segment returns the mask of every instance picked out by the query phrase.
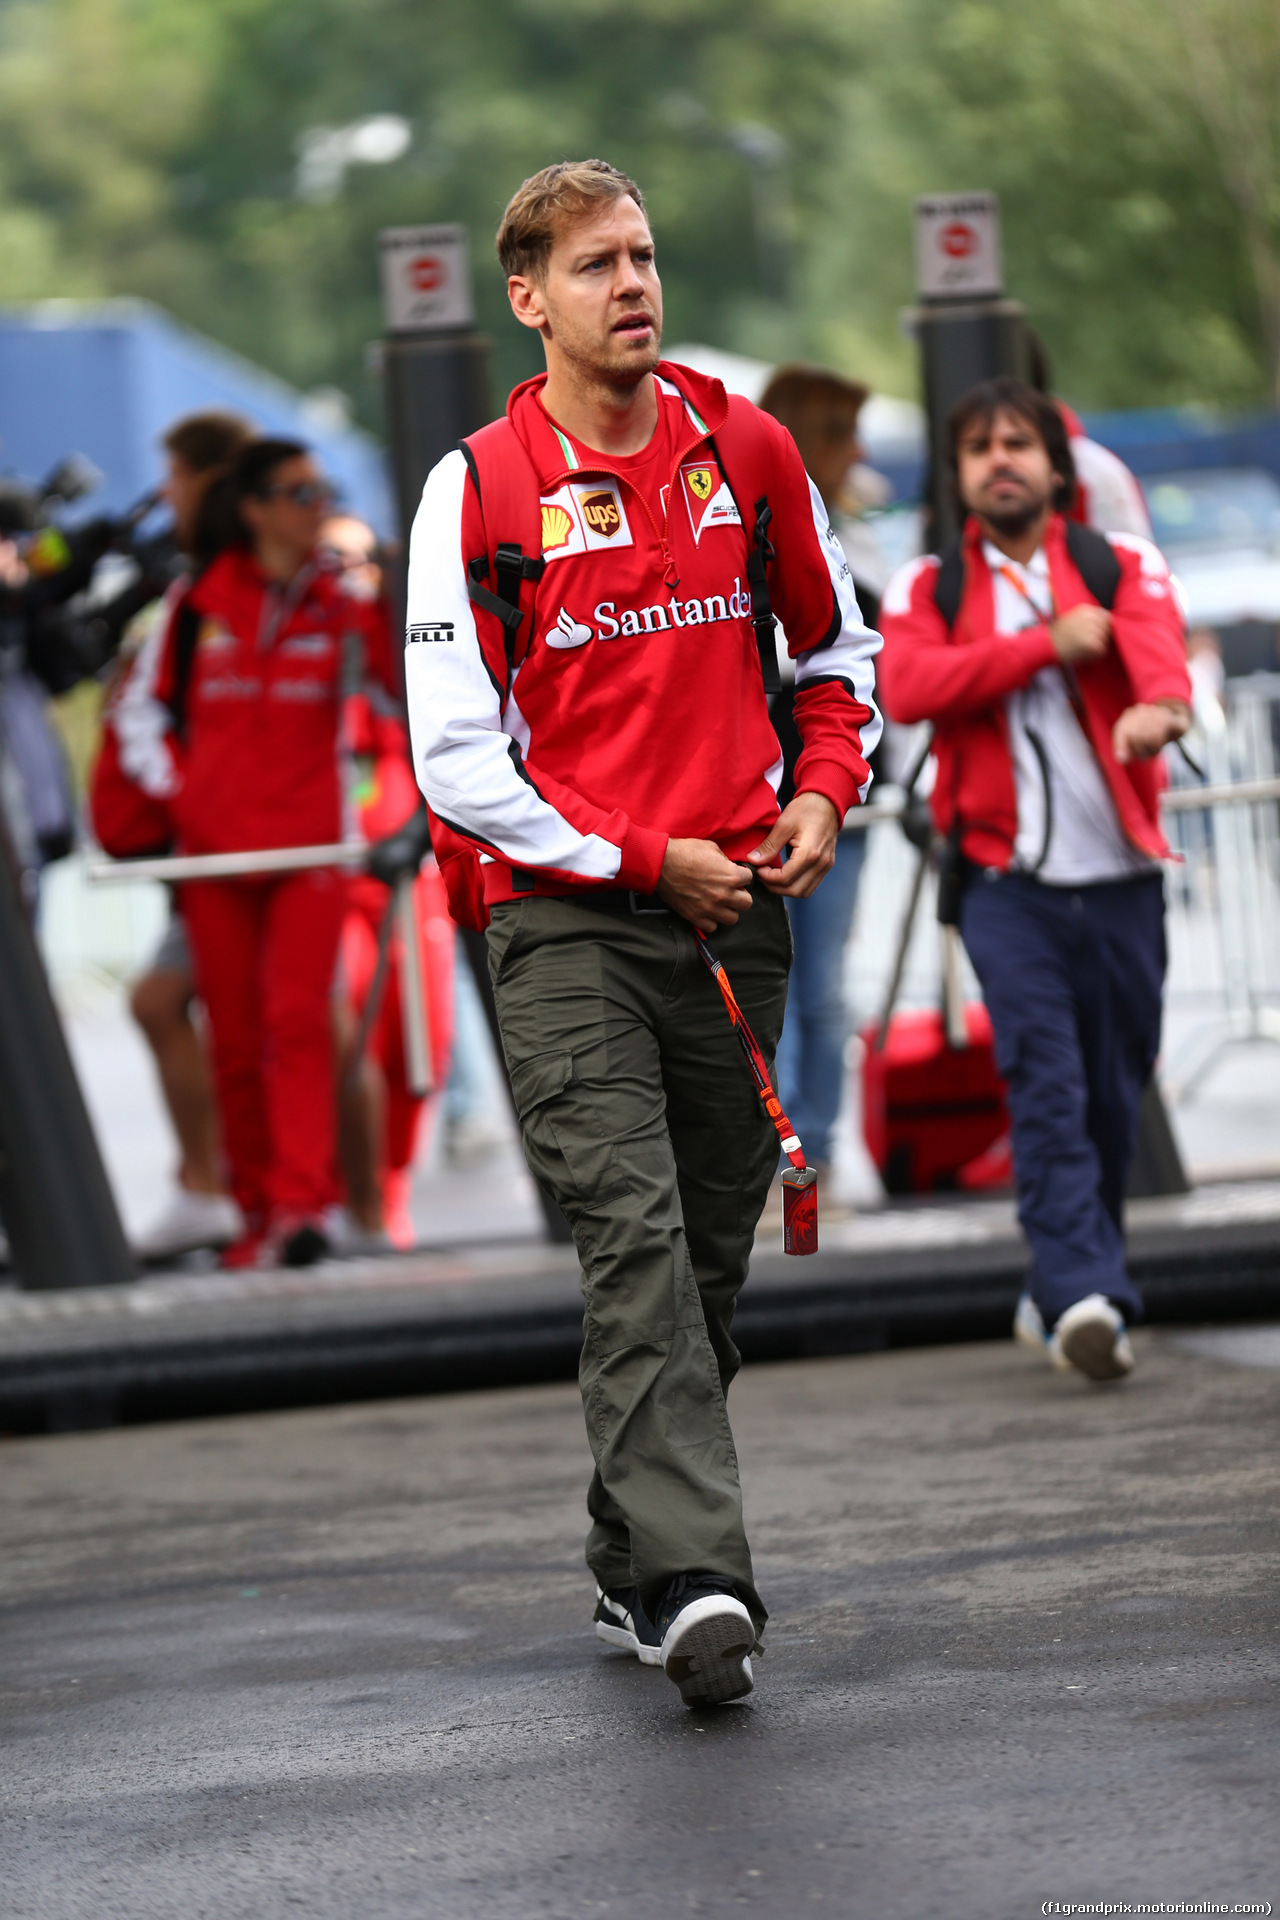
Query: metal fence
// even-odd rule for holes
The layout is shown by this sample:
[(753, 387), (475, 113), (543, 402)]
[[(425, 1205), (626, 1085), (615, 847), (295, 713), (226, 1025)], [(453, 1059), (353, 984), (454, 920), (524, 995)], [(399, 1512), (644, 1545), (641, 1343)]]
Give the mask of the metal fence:
[(1169, 1035), (1164, 1068), (1165, 1093), (1175, 1101), (1189, 1096), (1231, 1043), (1280, 1040), (1280, 673), (1227, 680), (1222, 703), (1209, 697), (1197, 700), (1197, 725), (1189, 745), (1208, 781), (1203, 783), (1178, 756), (1170, 755), (1171, 788), (1165, 797), (1165, 830), (1176, 857), (1167, 867), (1169, 963), (1167, 1001)]
[[(1171, 782), (1163, 806), (1165, 828), (1174, 856), (1166, 865), (1169, 956), (1163, 1084), (1168, 1099), (1187, 1099), (1229, 1046), (1239, 1041), (1280, 1041), (1280, 673), (1227, 680), (1223, 696), (1197, 699), (1197, 724), (1186, 744), (1200, 771), (1196, 773), (1174, 748), (1165, 754)], [(877, 1018), (917, 871), (917, 856), (894, 817), (901, 795), (889, 787), (868, 811), (867, 849), (854, 932), (846, 959), (846, 993), (855, 1029)], [(898, 998), (900, 1006), (938, 1004), (941, 991), (943, 941), (935, 920), (936, 881), (930, 873), (922, 886)], [(980, 998), (977, 982), (965, 961), (965, 991)]]

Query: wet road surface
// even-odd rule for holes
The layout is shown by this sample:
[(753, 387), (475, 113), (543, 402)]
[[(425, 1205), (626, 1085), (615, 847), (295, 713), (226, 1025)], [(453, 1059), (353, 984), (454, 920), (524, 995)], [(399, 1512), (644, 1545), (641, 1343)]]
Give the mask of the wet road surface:
[(1280, 1900), (1280, 1338), (1233, 1331), (1228, 1343), (1139, 1334), (1139, 1374), (1118, 1391), (1052, 1376), (1007, 1342), (748, 1369), (732, 1393), (760, 1586), (774, 1614), (751, 1701), (707, 1717), (688, 1714), (665, 1676), (600, 1648), (589, 1627), (592, 1593), (580, 1557), (588, 1457), (575, 1390), (560, 1386), (0, 1443), (0, 1911), (6, 1920), (462, 1917), (841, 1914), (876, 1920), (1032, 1916), (1051, 1900)]

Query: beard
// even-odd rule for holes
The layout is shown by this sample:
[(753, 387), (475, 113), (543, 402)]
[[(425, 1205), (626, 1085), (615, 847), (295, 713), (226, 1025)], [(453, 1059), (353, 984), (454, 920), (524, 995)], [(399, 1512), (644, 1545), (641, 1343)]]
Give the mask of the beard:
[(1016, 538), (1024, 534), (1052, 503), (1052, 491), (1039, 495), (1028, 490), (1019, 498), (997, 506), (980, 499), (973, 504), (972, 510), (994, 530), (1005, 537)]
[(1026, 533), (1049, 502), (1028, 500), (997, 510), (983, 510), (981, 516), (999, 533), (1007, 537), (1016, 538)]
[(562, 354), (588, 382), (621, 390), (632, 388), (655, 370), (661, 358), (661, 326), (658, 318), (649, 308), (641, 309), (652, 328), (652, 338), (643, 345), (629, 344), (630, 336), (611, 332), (603, 337), (567, 326), (562, 319), (553, 326), (553, 336)]

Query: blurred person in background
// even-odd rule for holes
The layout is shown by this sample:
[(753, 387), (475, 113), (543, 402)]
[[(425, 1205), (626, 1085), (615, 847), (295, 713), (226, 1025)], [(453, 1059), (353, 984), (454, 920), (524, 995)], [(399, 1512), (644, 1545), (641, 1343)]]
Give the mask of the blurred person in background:
[[(896, 573), (882, 600), (884, 698), (903, 722), (933, 721), (937, 772), (931, 800), (936, 828), (946, 839), (961, 934), (984, 991), (1009, 1100), (1020, 1219), (1034, 1257), (1029, 1287), (1018, 1306), (1014, 1333), (1055, 1365), (1099, 1380), (1119, 1378), (1134, 1366), (1126, 1326), (1143, 1308), (1124, 1261), (1123, 1201), (1142, 1093), (1158, 1052), (1166, 955), (1161, 860), (1169, 851), (1160, 826), (1161, 750), (1187, 730), (1191, 715), (1182, 619), (1164, 559), (1152, 544), (1132, 534), (1105, 535), (1067, 523), (1076, 478), (1065, 423), (1053, 400), (1007, 377), (975, 387), (952, 409), (947, 428), (952, 485), (967, 515), (959, 548), (961, 593), (948, 616), (939, 603), (945, 560), (927, 555)], [(1102, 586), (1110, 606), (1086, 583), (1086, 572)]]
[[(345, 809), (339, 758), (342, 701), (366, 677), (393, 694), (387, 611), (381, 598), (362, 599), (318, 547), (331, 491), (304, 444), (266, 437), (244, 448), (231, 472), (228, 544), (168, 611), (155, 674), (147, 690), (151, 736), (134, 758), (138, 782), (168, 806), (182, 853), (215, 853), (333, 842), (341, 837)], [(210, 1029), (223, 1142), (244, 1231), (222, 1255), (223, 1265), (309, 1265), (327, 1252), (336, 1160), (332, 987), (347, 896), (344, 876), (331, 868), (184, 885), (180, 896)], [(176, 638), (184, 629), (184, 604), (197, 619), (194, 649), (184, 664)]]
[(1076, 487), (1066, 516), (1106, 534), (1132, 534), (1151, 541), (1154, 535), (1142, 488), (1133, 473), (1115, 453), (1091, 438), (1076, 412), (1052, 392), (1052, 362), (1040, 334), (1029, 327), (1030, 385), (1051, 399), (1063, 421), (1075, 471)]
[[(143, 1260), (158, 1260), (206, 1247), (216, 1248), (232, 1243), (243, 1229), (239, 1209), (223, 1185), (216, 1106), (203, 1037), (197, 1025), (194, 975), (185, 925), (171, 894), (169, 922), (150, 964), (131, 989), (129, 1007), (151, 1050), (179, 1152), (173, 1188), (159, 1215), (134, 1245)], [(162, 443), (167, 461), (163, 493), (173, 515), (173, 540), (187, 563), (188, 579), (211, 560), (217, 539), (211, 528), (210, 494), (254, 436), (252, 424), (235, 414), (218, 409), (185, 415), (166, 431)], [(159, 613), (135, 660), (125, 664), (126, 673), (138, 668), (140, 687), (158, 659), (163, 622)], [(150, 644), (153, 659), (143, 659)]]
[[(786, 1017), (776, 1059), (779, 1096), (819, 1173), (822, 1208), (831, 1218), (830, 1171), (833, 1135), (841, 1100), (848, 1021), (843, 984), (844, 953), (851, 930), (867, 837), (860, 831), (838, 835), (834, 866), (816, 893), (787, 901), (795, 954)], [(857, 495), (857, 468), (864, 458), (858, 439), (858, 419), (869, 392), (867, 386), (814, 366), (788, 365), (774, 372), (758, 404), (788, 428), (846, 555), (863, 620), (872, 630), (878, 626), (880, 578), (873, 537), (853, 519), (864, 503)], [(794, 718), (795, 666), (779, 647), (784, 689), (770, 701), (770, 715), (785, 759), (778, 800), (785, 808), (795, 792), (795, 767), (803, 744)]]
[[(349, 876), (335, 1008), (338, 1064), (338, 1143), (346, 1206), (329, 1217), (335, 1246), (350, 1252), (381, 1246), (411, 1247), (417, 1239), (409, 1208), (412, 1165), (423, 1140), (422, 1118), (433, 1116), (438, 1100), (409, 1091), (402, 1012), (400, 931), (383, 927), (392, 903), (391, 889), (371, 873)], [(402, 708), (384, 692), (361, 685), (347, 694), (341, 727), (352, 780), (350, 800), (364, 838), (372, 842), (400, 832), (421, 808)], [(414, 882), (433, 1087), (439, 1092), (447, 1082), (452, 1045), (454, 933), (437, 864), (428, 855)], [(381, 598), (383, 585), (377, 536), (366, 523), (347, 513), (326, 520), (320, 535), (320, 550), (342, 567), (349, 592), (370, 602)], [(385, 933), (387, 959), (380, 976), (378, 958)]]

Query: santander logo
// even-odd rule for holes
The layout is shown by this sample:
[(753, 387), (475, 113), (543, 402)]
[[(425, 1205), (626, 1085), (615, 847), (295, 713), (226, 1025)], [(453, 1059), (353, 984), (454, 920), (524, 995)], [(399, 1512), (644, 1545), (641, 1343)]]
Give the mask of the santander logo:
[(559, 613), (556, 624), (545, 634), (545, 645), (555, 649), (573, 649), (584, 645), (594, 637), (592, 627), (574, 621), (563, 606)]
[(676, 628), (681, 628), (750, 617), (750, 594), (742, 590), (740, 579), (735, 576), (732, 593), (684, 600), (673, 599), (640, 608), (623, 608), (620, 613), (616, 602), (602, 600), (593, 611), (597, 638), (602, 641)]

